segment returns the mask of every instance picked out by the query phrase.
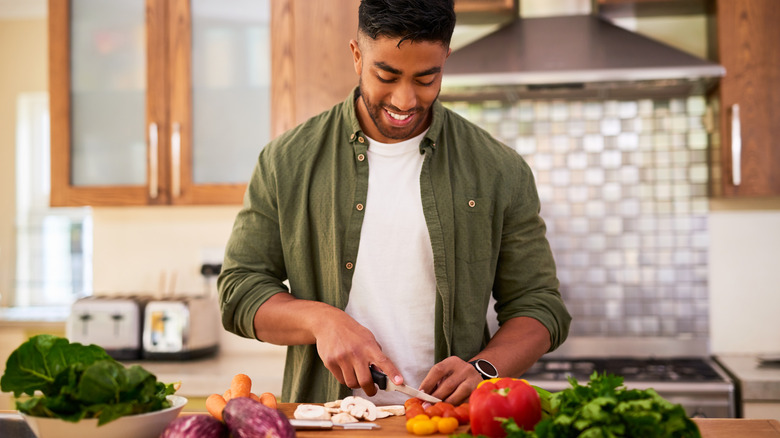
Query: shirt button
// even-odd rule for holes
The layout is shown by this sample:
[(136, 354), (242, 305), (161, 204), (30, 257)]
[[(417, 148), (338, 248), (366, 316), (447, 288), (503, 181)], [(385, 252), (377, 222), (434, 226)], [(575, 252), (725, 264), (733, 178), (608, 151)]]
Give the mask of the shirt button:
[(469, 200), (468, 203), (469, 207), (475, 207), (476, 204), (474, 200)]
[(362, 162), (363, 161), (365, 160), (365, 155), (361, 153), (357, 157), (358, 161)]
[(363, 137), (361, 136), (362, 137), (358, 137), (358, 141), (361, 143), (364, 143), (365, 141)]
[(350, 140), (354, 140), (356, 136), (354, 133), (350, 136)]
[(354, 266), (352, 262), (347, 262), (345, 266), (347, 268), (345, 269), (351, 270)]
[(362, 203), (358, 203), (356, 206), (356, 208), (358, 211), (362, 211), (364, 207)]

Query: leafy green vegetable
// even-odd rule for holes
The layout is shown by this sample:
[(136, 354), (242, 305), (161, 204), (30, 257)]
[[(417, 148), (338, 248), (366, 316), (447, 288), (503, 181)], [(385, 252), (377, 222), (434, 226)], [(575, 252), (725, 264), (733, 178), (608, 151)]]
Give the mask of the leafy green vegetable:
[(175, 392), (173, 384), (160, 383), (154, 375), (137, 365), (126, 367), (112, 358), (99, 346), (70, 343), (67, 339), (50, 335), (39, 335), (31, 338), (16, 349), (8, 358), (5, 371), (0, 381), (0, 389), (4, 392), (13, 392), (18, 399), (23, 394), (30, 396), (16, 401), (17, 410), (30, 415), (59, 418), (69, 421), (76, 422), (84, 418), (98, 418), (98, 424), (102, 425), (123, 416), (160, 410), (171, 406), (165, 397)]
[[(639, 390), (634, 389), (630, 390), (623, 387), (623, 378), (615, 375), (599, 374), (594, 372), (586, 386), (579, 385), (576, 379), (569, 378), (570, 387), (554, 394), (536, 387), (541, 399), (543, 412), (542, 420), (538, 423), (533, 431), (525, 431), (519, 427), (510, 419), (502, 423), (508, 438), (596, 438), (619, 437), (664, 438), (701, 438), (699, 430), (695, 423), (689, 418), (681, 405), (673, 404), (659, 396), (653, 389)], [(460, 434), (453, 438), (467, 438), (469, 434)]]

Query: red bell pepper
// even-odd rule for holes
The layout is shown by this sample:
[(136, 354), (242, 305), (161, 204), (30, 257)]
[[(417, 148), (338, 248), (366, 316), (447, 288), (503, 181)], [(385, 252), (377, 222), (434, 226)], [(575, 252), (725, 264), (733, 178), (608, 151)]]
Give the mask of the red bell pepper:
[(526, 430), (532, 430), (541, 419), (542, 412), (540, 399), (536, 390), (525, 380), (510, 378), (498, 378), (484, 381), (472, 392), (469, 399), (471, 431), (472, 435), (484, 435), (491, 438), (502, 438), (507, 435), (501, 425), (505, 419), (513, 418), (518, 426)]

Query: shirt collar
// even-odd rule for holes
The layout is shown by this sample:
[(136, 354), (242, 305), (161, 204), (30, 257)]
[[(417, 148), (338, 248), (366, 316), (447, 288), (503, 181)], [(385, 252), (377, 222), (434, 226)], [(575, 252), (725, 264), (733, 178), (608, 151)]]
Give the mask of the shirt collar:
[[(359, 86), (356, 86), (349, 95), (343, 104), (347, 122), (350, 128), (348, 132), (349, 138), (349, 142), (354, 144), (356, 142), (362, 143), (365, 142), (365, 136), (362, 132), (356, 113), (356, 101), (360, 94)], [(442, 121), (444, 117), (444, 108), (437, 97), (432, 106), (433, 115), (431, 124), (425, 136), (420, 144), (420, 153), (424, 154), (426, 148), (430, 148), (433, 152), (437, 146), (437, 140), (440, 135), (442, 127)]]

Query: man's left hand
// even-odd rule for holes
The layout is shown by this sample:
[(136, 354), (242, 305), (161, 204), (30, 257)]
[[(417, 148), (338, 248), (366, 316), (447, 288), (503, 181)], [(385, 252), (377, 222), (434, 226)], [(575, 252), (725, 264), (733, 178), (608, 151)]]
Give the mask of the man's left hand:
[(419, 389), (426, 393), (443, 400), (454, 405), (458, 405), (466, 401), (472, 392), (483, 379), (474, 366), (460, 358), (455, 356), (451, 356), (434, 365), (421, 383)]

